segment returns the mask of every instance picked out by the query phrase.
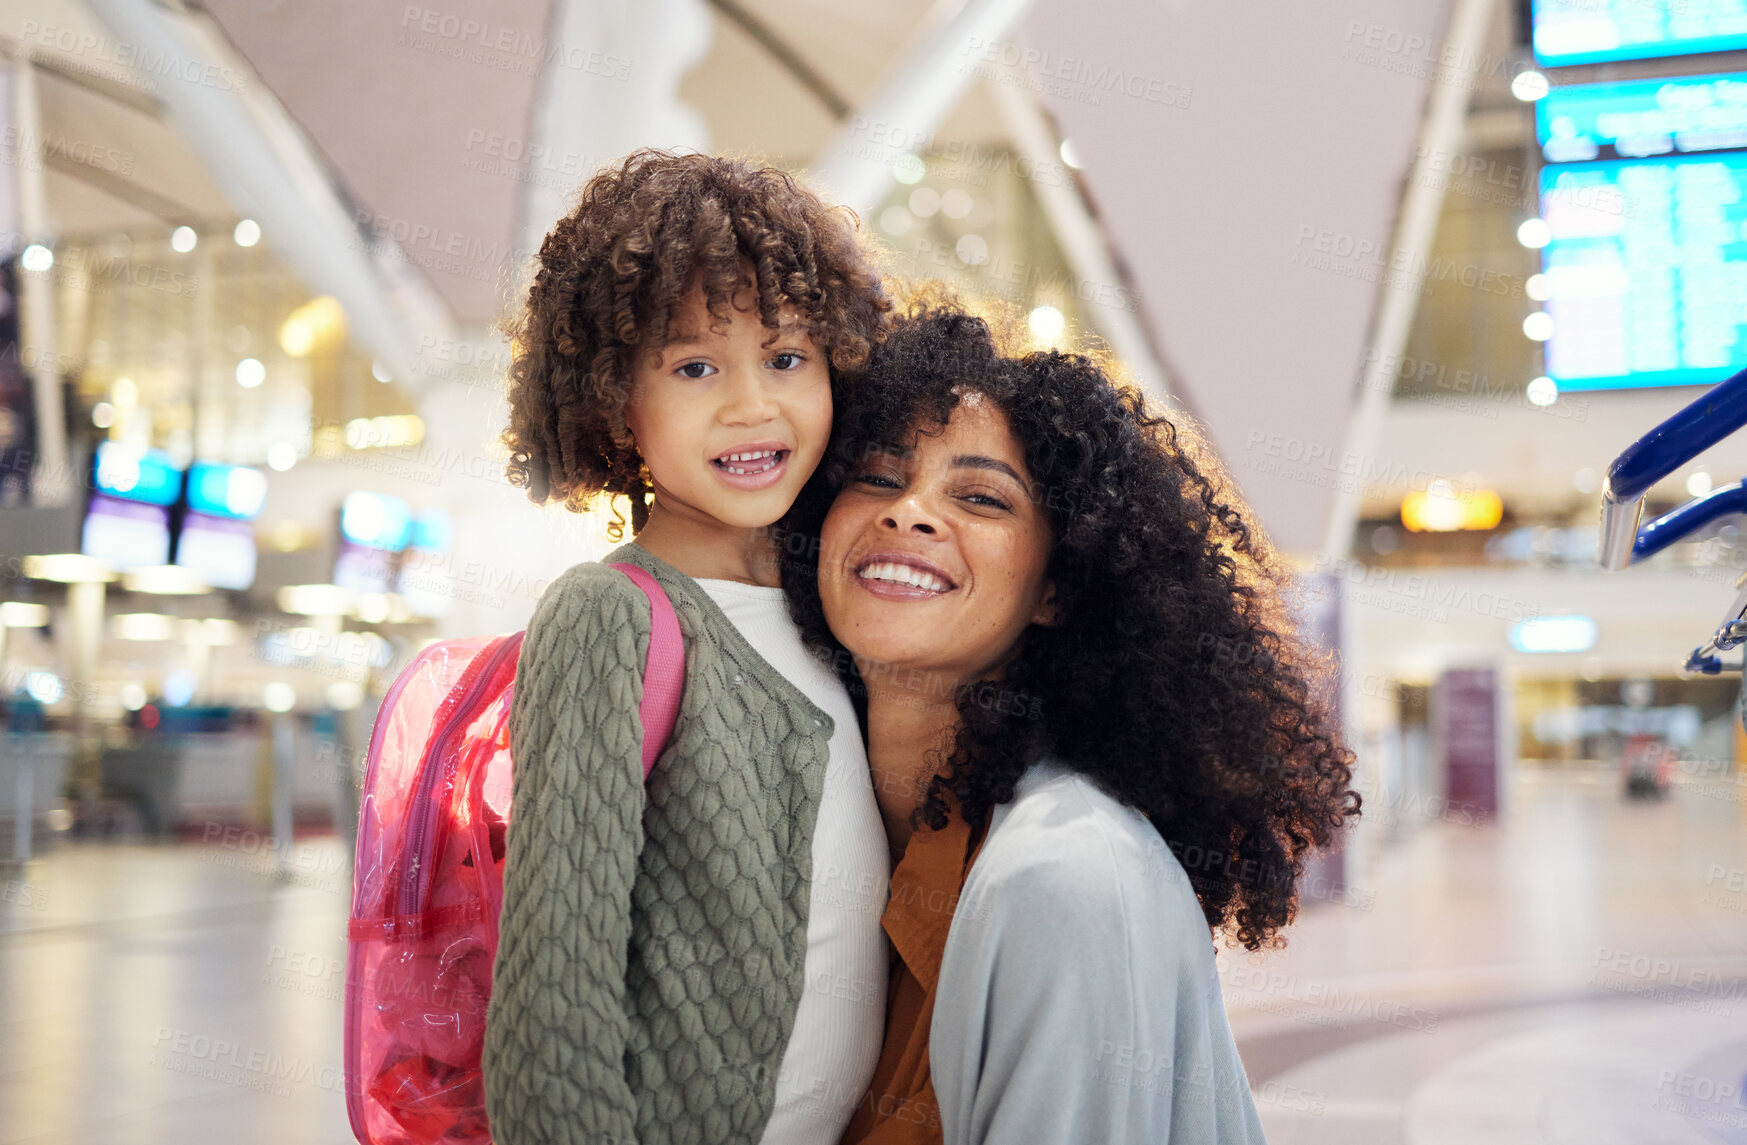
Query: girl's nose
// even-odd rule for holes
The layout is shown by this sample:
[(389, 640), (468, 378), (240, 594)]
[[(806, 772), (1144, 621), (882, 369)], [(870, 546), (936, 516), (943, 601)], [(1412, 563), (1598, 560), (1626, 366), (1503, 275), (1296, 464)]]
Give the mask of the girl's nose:
[(736, 370), (726, 381), (723, 393), (723, 405), (720, 416), (725, 424), (742, 426), (762, 424), (776, 418), (780, 411), (771, 394), (756, 370)]

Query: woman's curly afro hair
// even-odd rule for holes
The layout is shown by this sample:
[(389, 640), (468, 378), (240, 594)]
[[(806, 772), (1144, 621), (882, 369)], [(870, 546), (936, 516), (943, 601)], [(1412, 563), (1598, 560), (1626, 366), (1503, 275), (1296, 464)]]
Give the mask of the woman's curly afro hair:
[(786, 551), (816, 556), (784, 561), (784, 584), (808, 642), (832, 653), (856, 691), (855, 669), (827, 628), (817, 587), (816, 546), (797, 542), (817, 534), (827, 505), (868, 451), (907, 444), (945, 424), (962, 393), (979, 392), (1005, 413), (1054, 535), (1048, 571), (1056, 590), (1057, 622), (1029, 628), (1002, 677), (958, 689), (956, 701), (963, 725), (937, 761), (917, 823), (939, 828), (955, 802), (972, 824), (984, 824), (992, 808), (1013, 798), (1018, 777), (1042, 754), (1053, 755), (1147, 816), (1188, 874), (1209, 925), (1252, 950), (1271, 943), (1296, 911), (1296, 881), (1310, 850), (1332, 842), (1361, 801), (1351, 787), (1353, 758), (1336, 730), (1324, 661), (1298, 639), (1284, 603), (1289, 581), (1246, 512), (1188, 436), (1084, 356), (1053, 351), (1002, 357), (984, 320), (949, 309), (923, 307), (897, 320), (860, 383), (864, 399), (839, 410), (835, 443), (791, 529)]
[(712, 316), (727, 322), (732, 298), (751, 271), (761, 322), (775, 329), (782, 305), (791, 305), (829, 361), (837, 403), (845, 399), (844, 380), (864, 365), (891, 308), (872, 257), (859, 239), (854, 213), (830, 206), (783, 171), (724, 157), (641, 150), (587, 182), (576, 207), (544, 238), (525, 306), (508, 330), (513, 345), (508, 383), (509, 425), (500, 438), (510, 450), (506, 476), (537, 504), (558, 499), (579, 512), (601, 493), (629, 496), (634, 530), (645, 520), (646, 473), (624, 421), (636, 355), (660, 349), (689, 289), (699, 286)]

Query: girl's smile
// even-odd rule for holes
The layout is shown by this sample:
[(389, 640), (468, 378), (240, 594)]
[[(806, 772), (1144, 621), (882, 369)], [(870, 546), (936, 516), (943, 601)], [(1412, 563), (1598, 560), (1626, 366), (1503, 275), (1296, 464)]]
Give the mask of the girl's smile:
[(741, 490), (757, 490), (779, 482), (786, 474), (786, 462), (793, 450), (791, 445), (776, 440), (735, 446), (713, 458), (711, 462), (726, 483)]

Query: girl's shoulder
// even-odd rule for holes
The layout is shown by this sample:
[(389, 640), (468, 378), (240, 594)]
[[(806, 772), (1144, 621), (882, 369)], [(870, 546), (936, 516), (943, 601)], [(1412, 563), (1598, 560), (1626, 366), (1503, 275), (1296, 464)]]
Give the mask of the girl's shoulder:
[(562, 630), (578, 632), (611, 623), (621, 623), (626, 612), (635, 613), (640, 601), (643, 614), (648, 612), (647, 599), (642, 592), (625, 574), (603, 562), (589, 561), (571, 566), (547, 584), (536, 605), (529, 628), (556, 626)]
[(696, 600), (702, 591), (692, 579), (635, 544), (626, 544), (599, 559), (573, 564), (548, 583), (537, 604), (531, 626), (556, 624), (580, 635), (587, 635), (606, 627), (616, 627), (628, 621), (641, 634), (649, 629), (650, 604), (647, 595), (615, 564), (633, 564), (649, 572), (684, 621), (685, 614), (696, 611)]
[(642, 671), (642, 652), (652, 628), (650, 598), (614, 563), (636, 565), (652, 576), (677, 617), (685, 653), (687, 692), (700, 687), (709, 697), (748, 679), (753, 687), (811, 718), (805, 726), (829, 727), (828, 720), (794, 683), (768, 664), (696, 580), (637, 545), (628, 543), (599, 560), (575, 564), (548, 583), (529, 623), (524, 648), (534, 647), (534, 656), (566, 664), (575, 659), (613, 662), (596, 665), (603, 671), (624, 668)]

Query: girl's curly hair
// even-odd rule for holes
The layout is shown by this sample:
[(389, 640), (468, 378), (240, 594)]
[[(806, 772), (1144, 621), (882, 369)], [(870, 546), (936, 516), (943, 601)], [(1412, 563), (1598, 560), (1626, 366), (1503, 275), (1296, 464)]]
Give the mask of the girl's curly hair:
[(781, 305), (790, 304), (829, 361), (836, 403), (846, 400), (847, 379), (865, 363), (891, 308), (872, 256), (859, 239), (854, 212), (830, 206), (778, 168), (756, 168), (741, 160), (701, 154), (678, 155), (646, 148), (588, 181), (577, 205), (544, 239), (525, 306), (508, 328), (512, 349), (508, 383), (509, 426), (499, 438), (510, 450), (506, 476), (538, 505), (557, 498), (578, 512), (601, 494), (629, 496), (634, 531), (646, 520), (647, 475), (624, 419), (637, 354), (659, 349), (670, 339), (670, 324), (690, 289), (699, 286), (713, 318), (728, 321), (732, 297), (751, 269), (762, 323), (775, 329)]
[(810, 644), (833, 654), (853, 692), (862, 691), (855, 667), (827, 628), (818, 591), (816, 537), (830, 500), (869, 450), (905, 446), (944, 425), (962, 393), (979, 392), (1005, 413), (1054, 536), (1047, 574), (1055, 582), (1056, 624), (1031, 627), (1001, 677), (959, 689), (960, 731), (938, 760), (917, 823), (938, 829), (955, 801), (974, 826), (1015, 795), (1015, 783), (1032, 762), (1049, 753), (1146, 815), (1189, 875), (1208, 924), (1252, 950), (1271, 943), (1296, 911), (1296, 882), (1310, 850), (1330, 843), (1361, 802), (1351, 785), (1353, 758), (1336, 728), (1325, 662), (1298, 638), (1284, 603), (1290, 581), (1239, 500), (1185, 430), (1149, 413), (1139, 392), (1119, 386), (1091, 358), (1053, 351), (1003, 357), (983, 320), (951, 309), (922, 308), (896, 321), (861, 382), (866, 399), (839, 410), (834, 445), (791, 524), (783, 576), (792, 611)]

